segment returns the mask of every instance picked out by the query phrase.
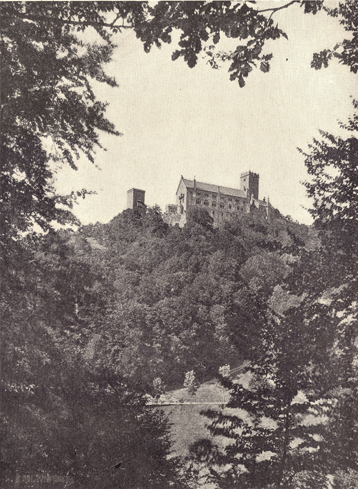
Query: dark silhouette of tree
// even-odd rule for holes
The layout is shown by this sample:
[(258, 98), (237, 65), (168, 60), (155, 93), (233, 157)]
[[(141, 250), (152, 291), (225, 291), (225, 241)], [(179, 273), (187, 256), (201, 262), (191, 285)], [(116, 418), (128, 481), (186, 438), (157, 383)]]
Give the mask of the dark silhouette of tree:
[[(8, 284), (8, 293), (2, 296), (1, 361), (2, 366), (1, 393), (1, 418), (0, 429), (2, 441), (0, 462), (2, 487), (13, 487), (16, 474), (35, 476), (39, 474), (66, 475), (74, 481), (75, 487), (115, 487), (132, 488), (144, 487), (161, 488), (164, 480), (176, 488), (180, 481), (178, 461), (174, 458), (169, 459), (170, 451), (169, 426), (162, 413), (146, 408), (146, 400), (130, 380), (121, 372), (117, 372), (99, 357), (96, 345), (100, 340), (96, 326), (103, 317), (111, 288), (106, 282), (101, 269), (90, 263), (88, 248), (85, 256), (78, 243), (74, 242), (72, 233), (51, 233), (47, 236), (27, 237), (28, 251), (21, 247), (22, 275), (15, 284)], [(109, 468), (125, 458), (119, 470), (115, 473)]]

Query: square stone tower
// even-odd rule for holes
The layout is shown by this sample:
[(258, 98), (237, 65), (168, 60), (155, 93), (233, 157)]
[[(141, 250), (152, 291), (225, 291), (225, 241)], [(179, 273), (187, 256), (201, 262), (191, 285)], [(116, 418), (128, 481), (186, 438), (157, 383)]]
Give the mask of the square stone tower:
[(137, 207), (138, 205), (144, 207), (145, 205), (145, 191), (139, 189), (133, 188), (127, 191), (127, 209), (133, 209)]
[(259, 174), (254, 173), (250, 171), (247, 172), (243, 173), (242, 173), (240, 177), (240, 189), (247, 192), (247, 194), (249, 198), (253, 195), (254, 199), (258, 200), (259, 190)]

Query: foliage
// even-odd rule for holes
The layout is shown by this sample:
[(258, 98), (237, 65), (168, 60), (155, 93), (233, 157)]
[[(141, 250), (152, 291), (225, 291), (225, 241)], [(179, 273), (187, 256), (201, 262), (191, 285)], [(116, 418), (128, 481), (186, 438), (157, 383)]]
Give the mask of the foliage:
[(357, 137), (358, 127), (358, 101), (352, 101), (355, 112), (346, 125), (341, 122), (341, 128), (353, 134), (348, 138), (336, 137), (331, 134), (321, 131), (322, 141), (315, 139), (309, 146), (310, 153), (303, 153), (307, 170), (312, 179), (305, 183), (308, 195), (313, 199), (313, 207), (310, 211), (317, 222), (324, 223), (338, 220), (351, 222), (355, 220), (358, 212), (358, 141)]
[(343, 2), (339, 2), (338, 7), (332, 8), (328, 6), (324, 6), (324, 10), (332, 17), (338, 17), (341, 25), (343, 25), (345, 30), (350, 33), (349, 38), (344, 40), (336, 45), (333, 49), (326, 49), (318, 53), (314, 54), (311, 66), (319, 70), (322, 66), (326, 68), (332, 58), (336, 58), (341, 64), (349, 66), (351, 72), (357, 74), (358, 70), (358, 8), (357, 3), (353, 0), (346, 0)]
[[(249, 355), (264, 322), (266, 302), (276, 285), (282, 281), (291, 268), (288, 250), (299, 254), (311, 236), (306, 227), (288, 221), (278, 216), (268, 223), (259, 215), (237, 217), (236, 224), (230, 221), (215, 229), (204, 220), (199, 222), (189, 221), (183, 229), (160, 224), (161, 214), (155, 214), (156, 221), (151, 218), (153, 212), (150, 208), (147, 215), (139, 215), (128, 209), (113, 219), (108, 225), (84, 226), (76, 239), (94, 240), (104, 248), (93, 248), (91, 261), (96, 260), (115, 289), (107, 294), (108, 301), (102, 317), (93, 320), (93, 329), (103, 338), (98, 344), (101, 358), (106, 358), (114, 370), (128, 375), (140, 386), (151, 391), (154, 378), (160, 377), (169, 388), (181, 386), (186, 372), (194, 370), (198, 383), (215, 375), (219, 366), (228, 362), (237, 365), (243, 355)], [(255, 262), (261, 263), (258, 270)]]
[[(92, 89), (92, 82), (100, 82), (115, 86), (115, 81), (104, 74), (103, 65), (110, 61), (113, 47), (108, 35), (98, 22), (103, 22), (106, 12), (113, 9), (107, 4), (88, 4), (19, 2), (0, 5), (3, 22), (1, 41), (2, 64), (1, 79), (2, 126), (1, 149), (2, 172), (1, 176), (2, 286), (1, 304), (2, 308), (1, 351), (2, 374), (1, 471), (2, 485), (13, 485), (15, 475), (66, 474), (72, 478), (76, 487), (147, 487), (163, 487), (163, 480), (173, 487), (178, 481), (176, 459), (167, 460), (170, 450), (167, 423), (160, 413), (147, 411), (144, 400), (121, 374), (115, 374), (92, 360), (96, 340), (92, 327), (94, 321), (100, 321), (110, 287), (103, 280), (103, 271), (91, 261), (89, 243), (80, 239), (73, 244), (72, 235), (50, 232), (53, 221), (62, 224), (77, 222), (68, 210), (76, 197), (85, 197), (86, 190), (65, 197), (56, 195), (53, 180), (55, 174), (65, 163), (76, 170), (76, 158), (83, 154), (93, 163), (95, 147), (100, 147), (99, 131), (118, 134), (105, 116), (106, 104), (97, 100)], [(88, 44), (75, 31), (74, 24), (80, 31), (93, 24), (100, 36), (98, 44)], [(49, 232), (46, 237), (28, 234), (35, 225)]]
[[(227, 412), (208, 411), (204, 414), (211, 419), (210, 431), (215, 435), (228, 437), (230, 444), (210, 462), (217, 473), (216, 480), (219, 487), (268, 487), (316, 487), (326, 487), (328, 474), (338, 471), (341, 475), (356, 468), (356, 449), (358, 445), (356, 416), (357, 396), (357, 295), (355, 267), (341, 246), (341, 236), (331, 233), (327, 235), (321, 233), (321, 244), (318, 250), (302, 252), (300, 258), (293, 263), (289, 273), (280, 285), (286, 293), (282, 297), (284, 307), (280, 306), (280, 314), (264, 318), (257, 341), (252, 345), (251, 362), (246, 369), (246, 376), (234, 382), (228, 378), (221, 378), (222, 384), (232, 392)], [(332, 271), (332, 256), (337, 256), (337, 243), (340, 248), (336, 267)], [(294, 302), (290, 301), (291, 294), (296, 294)]]
[[(331, 314), (337, 318), (335, 337), (336, 344), (331, 357), (331, 369), (337, 375), (330, 396), (333, 402), (326, 434), (327, 442), (326, 450), (330, 466), (345, 473), (347, 469), (356, 470), (356, 447), (358, 442), (355, 409), (357, 405), (357, 339), (358, 335), (357, 324), (357, 260), (358, 252), (356, 243), (358, 238), (357, 217), (358, 158), (357, 131), (357, 102), (353, 101), (355, 112), (348, 122), (340, 126), (349, 133), (349, 138), (335, 137), (326, 133), (322, 133), (324, 140), (319, 142), (315, 140), (305, 161), (312, 181), (305, 183), (308, 193), (313, 199), (313, 208), (311, 212), (315, 219), (315, 225), (321, 230), (324, 254), (320, 261), (321, 288), (326, 287), (325, 300), (329, 301)], [(347, 8), (356, 8), (348, 1)], [(331, 267), (333, 255), (335, 266)]]
[[(109, 41), (105, 44), (87, 44), (77, 37), (69, 26), (61, 23), (60, 19), (72, 16), (71, 10), (81, 11), (80, 4), (76, 7), (69, 4), (10, 2), (1, 4), (1, 14), (3, 21), (1, 40), (2, 67), (1, 72), (1, 106), (2, 116), (1, 159), (2, 163), (1, 180), (1, 231), (4, 239), (17, 238), (17, 234), (31, 229), (35, 223), (46, 231), (54, 220), (62, 224), (76, 221), (64, 207), (71, 207), (73, 199), (86, 195), (86, 190), (67, 196), (57, 196), (52, 181), (57, 169), (67, 164), (76, 169), (75, 159), (82, 153), (93, 163), (94, 148), (100, 146), (98, 130), (118, 134), (104, 115), (106, 104), (96, 100), (91, 84), (96, 81), (115, 86), (115, 81), (104, 74), (103, 65), (110, 61), (113, 47)], [(82, 5), (82, 16), (90, 15)]]
[[(308, 311), (307, 304), (287, 311), (285, 317), (268, 320), (257, 342), (255, 356), (250, 364), (245, 369), (242, 377), (234, 381), (227, 377), (221, 377), (222, 384), (231, 391), (231, 396), (227, 412), (208, 411), (204, 413), (212, 422), (209, 427), (212, 434), (227, 437), (231, 442), (225, 448), (225, 452), (219, 455), (213, 463), (222, 468), (218, 472), (217, 482), (219, 486), (246, 487), (296, 487), (293, 482), (302, 477), (303, 472), (317, 471), (317, 460), (320, 455), (320, 436), (322, 432), (322, 415), (328, 404), (314, 388), (318, 375), (314, 367), (320, 363), (325, 364), (325, 355), (331, 346), (329, 334), (324, 342), (321, 322), (310, 319), (318, 315), (322, 307), (317, 304)], [(221, 485), (222, 470), (225, 482)], [(304, 420), (309, 417), (311, 421), (306, 424)], [(327, 329), (332, 328), (331, 324), (326, 324)]]
[(357, 485), (358, 480), (358, 476), (357, 472), (353, 471), (348, 471), (346, 472), (340, 471), (334, 476), (333, 487), (335, 489), (354, 489)]
[(200, 225), (209, 230), (212, 230), (213, 226), (213, 218), (212, 218), (207, 210), (199, 207), (192, 207), (188, 209), (187, 216), (187, 223), (192, 223), (192, 224), (196, 223)]
[(189, 394), (194, 395), (199, 386), (196, 380), (194, 370), (190, 371), (185, 374), (184, 387), (186, 387)]
[(177, 459), (167, 459), (170, 453), (169, 426), (161, 413), (148, 410), (144, 399), (124, 376), (103, 367), (95, 355), (95, 346), (98, 339), (94, 334), (91, 321), (98, 320), (106, 303), (105, 295), (111, 288), (106, 287), (99, 269), (85, 262), (81, 247), (75, 244), (71, 233), (53, 233), (46, 237), (28, 236), (21, 248), (21, 264), (18, 271), (12, 270), (12, 283), (3, 291), (2, 302), (1, 356), (2, 370), (1, 393), (2, 402), (1, 431), (1, 467), (2, 487), (13, 486), (16, 472), (22, 475), (59, 474), (70, 476), (76, 487), (97, 487), (100, 480), (101, 487), (162, 487), (164, 479), (174, 487), (179, 482)]

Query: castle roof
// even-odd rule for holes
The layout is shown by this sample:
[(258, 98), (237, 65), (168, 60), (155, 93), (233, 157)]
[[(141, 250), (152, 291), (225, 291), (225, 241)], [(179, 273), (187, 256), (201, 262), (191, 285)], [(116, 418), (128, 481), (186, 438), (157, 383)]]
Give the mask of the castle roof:
[[(196, 186), (197, 190), (206, 191), (214, 193), (220, 193), (228, 196), (246, 198), (247, 196), (246, 192), (240, 189), (237, 189), (221, 186), (200, 182), (196, 181)], [(194, 189), (194, 180), (190, 180), (183, 178), (183, 181), (187, 188)]]

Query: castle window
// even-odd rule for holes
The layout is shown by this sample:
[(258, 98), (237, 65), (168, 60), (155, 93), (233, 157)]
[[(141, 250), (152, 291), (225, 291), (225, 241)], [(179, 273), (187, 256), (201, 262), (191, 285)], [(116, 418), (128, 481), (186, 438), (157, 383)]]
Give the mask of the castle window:
[(217, 198), (215, 194), (212, 194), (212, 199), (216, 199)]
[[(240, 210), (240, 206), (237, 206), (237, 210)], [(241, 209), (242, 211), (242, 208)]]
[(212, 202), (212, 207), (216, 207), (216, 202)]
[(224, 204), (222, 203), (220, 203), (220, 208), (224, 208)]
[(204, 197), (208, 197), (210, 196), (206, 193), (205, 192)]
[(204, 202), (204, 205), (208, 206), (209, 204), (209, 203), (206, 199)]
[(196, 204), (201, 204), (201, 200), (200, 199), (196, 199)]
[(231, 198), (227, 198), (229, 199), (227, 200), (231, 202), (233, 200)]
[(224, 200), (223, 199), (225, 198), (221, 195), (220, 194), (220, 199)]
[(233, 208), (232, 207), (231, 203), (229, 206), (229, 209)]

